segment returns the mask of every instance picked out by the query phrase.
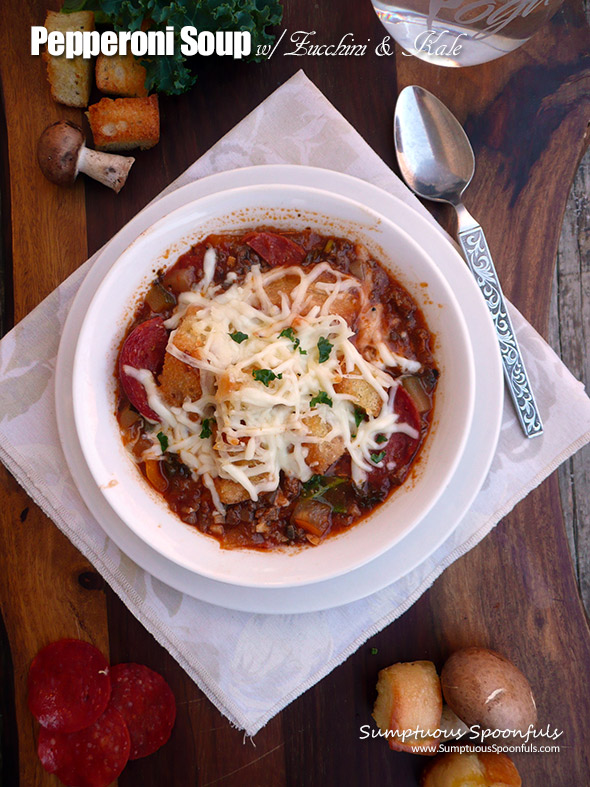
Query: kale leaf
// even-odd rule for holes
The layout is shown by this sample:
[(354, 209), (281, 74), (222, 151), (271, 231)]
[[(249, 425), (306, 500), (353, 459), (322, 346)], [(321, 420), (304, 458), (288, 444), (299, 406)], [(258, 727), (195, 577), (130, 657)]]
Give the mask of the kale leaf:
[(136, 31), (141, 29), (144, 22), (149, 23), (149, 30), (164, 30), (169, 24), (175, 28), (175, 55), (158, 56), (140, 61), (146, 68), (146, 86), (149, 92), (159, 92), (175, 95), (183, 93), (190, 89), (196, 80), (196, 76), (187, 64), (187, 57), (180, 52), (180, 28), (189, 25), (196, 27), (198, 31), (242, 31), (251, 33), (252, 51), (247, 60), (257, 62), (263, 60), (266, 56), (257, 54), (258, 47), (271, 45), (276, 38), (266, 29), (281, 23), (283, 10), (279, 0), (64, 0), (63, 11), (70, 12), (83, 10), (94, 11), (97, 24), (111, 24), (116, 31)]

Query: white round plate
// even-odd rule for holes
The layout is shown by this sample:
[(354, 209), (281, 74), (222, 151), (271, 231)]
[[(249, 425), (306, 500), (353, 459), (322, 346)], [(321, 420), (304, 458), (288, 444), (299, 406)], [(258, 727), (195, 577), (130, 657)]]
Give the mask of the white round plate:
[[(400, 541), (430, 511), (447, 486), (462, 455), (473, 417), (474, 383), (473, 354), (469, 332), (455, 295), (434, 261), (402, 227), (361, 203), (322, 189), (281, 183), (229, 189), (193, 200), (163, 217), (131, 243), (101, 282), (86, 313), (78, 338), (72, 381), (76, 429), (87, 464), (101, 493), (123, 522), (154, 549), (183, 568), (216, 580), (249, 587), (289, 587), (323, 581), (365, 565)], [(113, 372), (127, 328), (131, 304), (150, 287), (156, 272), (172, 265), (179, 256), (208, 235), (219, 231), (240, 233), (262, 224), (284, 229), (314, 230), (359, 240), (385, 265), (417, 300), (435, 340), (436, 363), (441, 374), (436, 393), (436, 407), (428, 439), (409, 480), (358, 525), (329, 538), (317, 548), (261, 550), (220, 548), (219, 542), (182, 522), (137, 470), (123, 444), (116, 415), (116, 381)]]
[[(295, 166), (264, 166), (222, 173), (190, 184), (167, 195), (132, 220), (110, 243), (90, 271), (74, 301), (64, 330), (58, 358), (56, 393), (58, 424), (65, 454), (74, 479), (85, 502), (107, 533), (121, 549), (146, 570), (173, 587), (194, 597), (229, 608), (253, 612), (274, 613), (308, 612), (341, 605), (369, 595), (402, 577), (424, 560), (445, 540), (469, 508), (486, 476), (494, 453), (500, 426), (503, 392), (502, 372), (495, 335), (487, 310), (478, 289), (458, 254), (436, 229), (404, 203), (370, 184), (335, 172)], [(115, 514), (97, 488), (85, 463), (74, 427), (71, 388), (73, 357), (79, 330), (92, 296), (110, 268), (129, 244), (160, 217), (201, 196), (243, 185), (270, 184), (278, 182), (316, 186), (344, 195), (351, 194), (357, 200), (415, 231), (418, 223), (422, 246), (436, 261), (455, 293), (460, 293), (462, 307), (476, 350), (476, 412), (486, 412), (486, 418), (475, 418), (462, 460), (446, 491), (432, 510), (409, 535), (380, 557), (345, 575), (319, 583), (293, 588), (243, 588), (216, 581), (183, 569), (160, 555), (134, 534)]]

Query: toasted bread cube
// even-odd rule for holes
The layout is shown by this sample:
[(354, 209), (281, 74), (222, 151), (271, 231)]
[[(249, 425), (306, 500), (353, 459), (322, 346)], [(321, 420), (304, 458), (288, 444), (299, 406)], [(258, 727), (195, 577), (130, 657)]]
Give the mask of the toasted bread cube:
[(504, 753), (481, 752), (477, 753), (466, 753), (450, 752), (438, 756), (427, 766), (422, 775), (421, 782), (421, 787), (455, 787), (460, 784), (469, 787), (521, 787), (522, 783), (520, 776), (512, 760)]
[(250, 499), (247, 491), (242, 485), (235, 481), (218, 477), (214, 479), (214, 484), (220, 499), (222, 503), (230, 505), (245, 501)]
[[(343, 317), (349, 326), (354, 327), (358, 318), (361, 302), (360, 282), (358, 287), (352, 287), (337, 296), (330, 305), (329, 312)], [(273, 305), (280, 306), (283, 294), (289, 298), (292, 292), (301, 281), (298, 276), (286, 275), (266, 283), (264, 289)], [(317, 284), (330, 283), (330, 275), (321, 275), (317, 281), (312, 283), (307, 292), (306, 299), (306, 308), (302, 313), (306, 313), (314, 306), (322, 307), (330, 294)]]
[(90, 106), (87, 113), (93, 136), (96, 149), (104, 151), (123, 151), (136, 148), (148, 149), (156, 145), (159, 140), (160, 131), (158, 98), (155, 94), (146, 98), (126, 98), (114, 99), (104, 98), (99, 102)]
[(163, 367), (159, 379), (161, 393), (167, 403), (180, 408), (186, 399), (194, 401), (200, 398), (202, 391), (200, 381), (200, 375), (198, 370), (186, 364), (170, 354), (166, 353)]
[[(363, 379), (345, 377), (342, 381), (334, 385), (334, 390), (338, 393), (346, 394), (352, 397), (354, 404), (363, 409), (369, 415), (373, 417), (377, 417), (381, 411), (383, 405), (383, 401), (375, 389), (367, 382)], [(360, 374), (359, 370), (355, 367), (353, 374)]]
[(387, 737), (390, 748), (394, 750), (411, 752), (416, 750), (421, 754), (435, 754), (439, 745), (439, 739), (433, 736), (422, 736), (417, 730), (434, 732), (440, 728), (442, 709), (442, 695), (440, 681), (433, 663), (428, 661), (411, 662), (395, 664), (379, 672), (377, 687), (378, 694), (372, 715), (380, 729)]
[(181, 320), (176, 331), (173, 342), (176, 348), (186, 354), (197, 358), (201, 357), (201, 350), (207, 338), (195, 328), (195, 324), (193, 317), (198, 314), (199, 307), (195, 306), (189, 306), (184, 316)]
[[(343, 440), (340, 436), (329, 441), (325, 441), (318, 443), (308, 443), (304, 444), (308, 450), (306, 462), (311, 469), (316, 473), (322, 474), (336, 461), (341, 457), (345, 449)], [(308, 416), (303, 419), (309, 430), (309, 433), (317, 437), (324, 437), (330, 432), (331, 427), (317, 415)]]
[(102, 93), (127, 97), (147, 97), (147, 90), (145, 85), (146, 71), (139, 61), (130, 52), (125, 55), (106, 56), (101, 54), (97, 57), (95, 68), (95, 78), (97, 87)]
[(301, 281), (299, 277), (295, 275), (284, 275), (265, 284), (264, 289), (273, 305), (280, 306), (281, 304), (283, 294), (289, 298), (293, 290)]
[[(218, 477), (214, 479), (214, 483), (222, 503), (230, 505), (248, 500), (250, 499), (250, 495), (242, 485), (233, 480)], [(255, 484), (269, 479), (269, 474), (260, 474), (252, 477), (251, 481)]]
[[(92, 61), (78, 56), (71, 59), (66, 59), (65, 55), (53, 56), (44, 51), (43, 56), (47, 70), (47, 78), (50, 84), (52, 98), (57, 102), (72, 107), (87, 107), (90, 96), (92, 75)], [(48, 10), (46, 17), (45, 26), (48, 32), (89, 31), (94, 31), (94, 13), (87, 11), (81, 11), (68, 14)]]

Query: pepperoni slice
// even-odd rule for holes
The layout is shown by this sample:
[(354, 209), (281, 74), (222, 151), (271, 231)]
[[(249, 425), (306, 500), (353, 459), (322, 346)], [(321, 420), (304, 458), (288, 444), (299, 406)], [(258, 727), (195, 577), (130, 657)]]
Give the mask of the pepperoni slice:
[(306, 255), (306, 251), (299, 245), (287, 237), (275, 233), (267, 232), (255, 232), (245, 236), (243, 240), (248, 245), (271, 266), (280, 265), (297, 265), (301, 264)]
[(111, 672), (112, 680), (112, 692), (110, 705), (120, 711), (124, 718), (130, 733), (131, 741), (130, 759), (133, 760), (150, 755), (167, 742), (171, 734), (176, 715), (176, 707), (174, 695), (162, 676), (143, 665), (132, 663), (114, 665)]
[[(402, 469), (410, 462), (419, 445), (419, 440), (401, 432), (397, 432), (391, 436), (385, 448), (385, 456), (380, 467), (375, 468), (369, 475), (369, 482), (374, 485), (381, 484), (390, 473), (393, 468)], [(397, 389), (394, 402), (394, 412), (398, 414), (398, 422), (408, 424), (420, 434), (421, 424), (420, 415), (412, 399), (401, 383)]]
[(124, 342), (119, 358), (119, 375), (122, 386), (131, 404), (144, 416), (153, 421), (160, 421), (159, 416), (150, 408), (144, 386), (137, 380), (124, 371), (125, 366), (130, 366), (136, 369), (147, 369), (156, 375), (160, 372), (163, 365), (168, 338), (168, 334), (161, 317), (155, 317), (136, 326)]
[(52, 731), (42, 727), (39, 734), (38, 745), (38, 755), (44, 768), (50, 773), (54, 774), (68, 787), (106, 787), (120, 775), (128, 761), (130, 749), (130, 736), (122, 714), (110, 705), (99, 719), (84, 729), (70, 734)]
[(108, 663), (101, 652), (90, 643), (75, 639), (63, 639), (52, 643), (41, 650), (31, 664), (28, 679), (28, 704), (31, 712), (44, 728), (54, 731), (72, 733), (91, 725), (101, 716), (107, 706), (111, 691), (111, 683)]

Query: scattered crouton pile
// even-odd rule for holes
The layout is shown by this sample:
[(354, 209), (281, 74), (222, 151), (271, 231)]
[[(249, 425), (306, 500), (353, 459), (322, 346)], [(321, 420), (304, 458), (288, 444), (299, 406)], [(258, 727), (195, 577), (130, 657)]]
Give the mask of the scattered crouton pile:
[[(78, 56), (68, 60), (64, 55), (53, 56), (45, 52), (44, 56), (52, 98), (57, 102), (68, 106), (81, 108), (88, 107), (87, 115), (92, 132), (96, 149), (103, 151), (127, 151), (136, 148), (147, 150), (158, 143), (160, 132), (159, 108), (157, 95), (148, 96), (145, 84), (145, 69), (132, 54), (107, 57), (100, 54), (95, 62)], [(83, 11), (67, 14), (48, 10), (45, 22), (48, 31), (94, 31), (94, 16), (92, 12)], [(123, 97), (118, 99), (105, 98), (89, 106), (93, 67), (97, 89), (106, 94)]]

